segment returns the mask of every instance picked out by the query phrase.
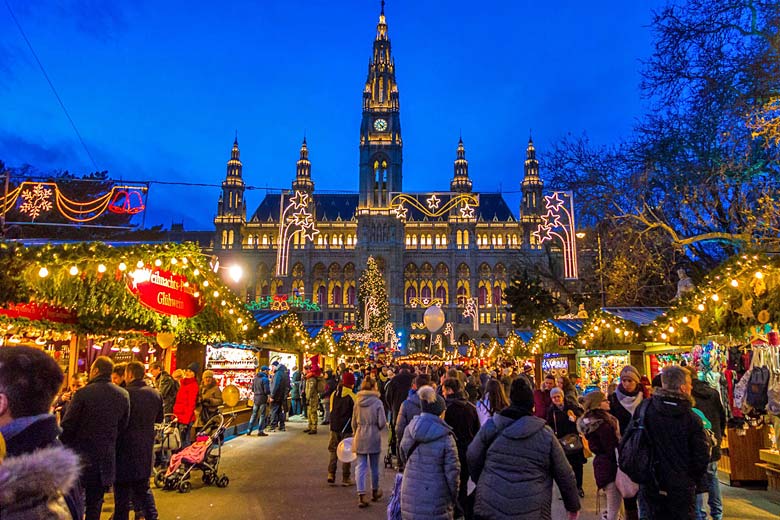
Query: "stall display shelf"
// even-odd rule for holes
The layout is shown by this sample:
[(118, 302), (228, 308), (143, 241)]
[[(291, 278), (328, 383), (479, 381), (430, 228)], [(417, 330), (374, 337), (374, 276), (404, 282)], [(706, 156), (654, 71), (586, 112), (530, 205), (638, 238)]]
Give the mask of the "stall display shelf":
[(241, 400), (248, 400), (252, 398), (252, 385), (255, 374), (255, 370), (213, 369), (216, 382), (221, 390), (230, 385), (236, 386), (239, 390)]
[(721, 482), (733, 486), (739, 486), (747, 484), (767, 484), (767, 475), (765, 469), (756, 465), (761, 462), (759, 452), (769, 446), (768, 426), (757, 428), (752, 427), (747, 429), (727, 428), (725, 436), (721, 445), (722, 456), (718, 464), (718, 475)]

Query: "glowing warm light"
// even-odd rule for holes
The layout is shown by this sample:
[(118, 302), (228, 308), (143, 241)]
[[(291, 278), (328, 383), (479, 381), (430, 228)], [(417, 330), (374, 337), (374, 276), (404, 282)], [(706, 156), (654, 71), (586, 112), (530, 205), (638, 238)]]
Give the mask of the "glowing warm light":
[(198, 291), (195, 291), (193, 294), (194, 297), (197, 298), (201, 295), (200, 294)]
[(704, 304), (699, 304), (697, 307), (697, 309), (701, 312), (702, 312), (706, 309), (705, 308)]
[(142, 261), (138, 261), (136, 265), (138, 269), (139, 268), (140, 269), (144, 267), (144, 262)]
[(119, 270), (123, 272), (127, 269), (127, 265), (123, 262), (121, 262), (118, 267)]
[(103, 264), (99, 264), (97, 268), (98, 273), (105, 273), (106, 271), (106, 266)]
[(44, 278), (48, 276), (49, 272), (47, 268), (42, 266), (38, 272), (39, 277)]
[(154, 261), (154, 265), (157, 267), (161, 266), (162, 265), (162, 261), (159, 259), (157, 259)]
[(214, 298), (220, 297), (219, 296), (219, 292), (215, 290), (213, 293)]
[(176, 265), (178, 262), (179, 261), (175, 258), (171, 258), (170, 261), (170, 262), (172, 265)]
[(222, 300), (221, 303), (222, 306), (224, 306), (228, 303), (224, 300)]
[(674, 333), (675, 332), (675, 328), (674, 327), (670, 325), (668, 328), (668, 332), (670, 333)]
[(243, 270), (241, 266), (239, 265), (232, 265), (229, 269), (229, 275), (234, 282), (239, 282), (243, 275)]
[(77, 275), (79, 272), (78, 268), (76, 266), (72, 266), (69, 270), (69, 274), (73, 276)]
[(739, 284), (737, 280), (736, 279), (732, 279), (730, 283), (731, 286), (737, 288)]
[(204, 280), (203, 285), (204, 287), (208, 287), (209, 285), (209, 284), (208, 280)]
[(240, 316), (237, 320), (237, 323), (241, 324), (243, 321), (243, 320)]
[(616, 327), (615, 329), (615, 333), (618, 334), (620, 334), (621, 330), (620, 328)]
[(662, 339), (666, 340), (668, 337), (666, 333), (662, 333), (661, 336)]
[(198, 270), (197, 268), (193, 270), (193, 274), (194, 276), (198, 276), (200, 273), (199, 268)]
[(683, 316), (681, 320), (683, 322), (681, 323), (687, 324), (689, 322), (689, 318), (687, 316)]
[(719, 301), (720, 298), (718, 294), (716, 293), (711, 296), (711, 299), (716, 302)]
[(234, 312), (234, 311), (231, 307), (228, 312), (232, 315)]
[(761, 271), (757, 271), (755, 274), (755, 278), (759, 279), (763, 279), (764, 275)]

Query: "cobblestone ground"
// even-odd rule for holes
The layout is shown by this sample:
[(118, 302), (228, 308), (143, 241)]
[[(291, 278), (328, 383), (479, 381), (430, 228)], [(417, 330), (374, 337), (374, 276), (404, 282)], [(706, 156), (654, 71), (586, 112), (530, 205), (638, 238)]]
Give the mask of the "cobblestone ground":
[[(322, 427), (316, 436), (301, 433), (305, 426), (305, 422), (293, 420), (289, 423), (287, 432), (270, 433), (266, 438), (240, 436), (225, 444), (221, 470), (230, 477), (230, 485), (224, 489), (202, 485), (199, 473), (194, 476), (192, 491), (186, 494), (154, 489), (161, 520), (196, 520), (331, 519), (336, 518), (386, 519), (385, 507), (392, 488), (394, 473), (391, 469), (382, 469), (381, 484), (386, 497), (364, 510), (357, 509), (356, 489), (327, 485), (327, 426)], [(780, 498), (764, 491), (751, 490), (722, 486), (725, 503), (725, 518), (731, 520), (749, 520), (778, 519), (780, 515)], [(598, 520), (596, 491), (591, 466), (585, 465), (585, 487), (586, 495), (581, 520)], [(564, 519), (565, 515), (560, 500), (553, 496), (553, 519)], [(112, 496), (106, 496), (103, 519), (109, 519), (112, 508)]]

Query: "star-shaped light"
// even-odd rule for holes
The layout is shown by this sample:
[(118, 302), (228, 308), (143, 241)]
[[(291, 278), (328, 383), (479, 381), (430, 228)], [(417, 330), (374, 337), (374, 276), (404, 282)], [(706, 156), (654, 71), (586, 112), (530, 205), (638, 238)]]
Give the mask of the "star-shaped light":
[(546, 214), (541, 217), (544, 223), (544, 227), (554, 228), (561, 227), (560, 218), (561, 218), (560, 214), (554, 212), (551, 210)]
[(309, 240), (313, 242), (315, 236), (321, 232), (316, 228), (315, 229), (313, 222), (312, 222), (307, 225), (303, 226), (301, 231), (305, 240)]
[(744, 297), (741, 306), (734, 311), (743, 317), (743, 318), (751, 320), (755, 318), (752, 307), (753, 306), (753, 302), (752, 298)]
[(293, 204), (294, 208), (297, 209), (306, 208), (309, 203), (308, 199), (309, 197), (307, 193), (300, 191), (296, 191), (294, 196), (290, 199), (290, 203)]
[(552, 228), (540, 225), (537, 230), (538, 231), (533, 232), (533, 235), (536, 236), (540, 243), (543, 243), (548, 240), (552, 240), (551, 232)]
[(403, 204), (399, 204), (394, 210), (395, 214), (398, 219), (406, 219), (407, 217), (408, 208), (406, 208)]
[(460, 216), (463, 218), (474, 218), (474, 208), (472, 207), (467, 203), (461, 208), (460, 209)]
[(431, 211), (437, 210), (439, 207), (441, 200), (437, 197), (435, 193), (432, 196), (425, 200), (427, 201), (428, 207)]
[(304, 209), (302, 209), (296, 213), (292, 214), (293, 225), (298, 226), (305, 226), (311, 219), (311, 214)]
[(700, 319), (700, 315), (695, 315), (691, 317), (687, 325), (695, 334), (701, 333)]
[(548, 210), (559, 211), (561, 206), (564, 204), (564, 201), (560, 199), (560, 192), (554, 192), (553, 195), (544, 197), (546, 201), (546, 206)]

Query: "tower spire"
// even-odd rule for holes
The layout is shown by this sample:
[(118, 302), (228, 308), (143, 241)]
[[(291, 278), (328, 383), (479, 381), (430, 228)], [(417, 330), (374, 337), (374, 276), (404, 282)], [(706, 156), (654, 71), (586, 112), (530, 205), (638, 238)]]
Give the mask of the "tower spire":
[(294, 190), (311, 192), (314, 188), (314, 184), (311, 179), (311, 163), (308, 158), (308, 149), (305, 134), (304, 136), (300, 150), (299, 159), (296, 164), (296, 178), (292, 186)]
[(454, 162), (454, 176), (451, 182), (451, 191), (456, 192), (471, 192), (473, 184), (469, 177), (468, 168), (468, 162), (465, 157), (465, 149), (461, 135), (459, 139), (456, 156), (456, 160)]

